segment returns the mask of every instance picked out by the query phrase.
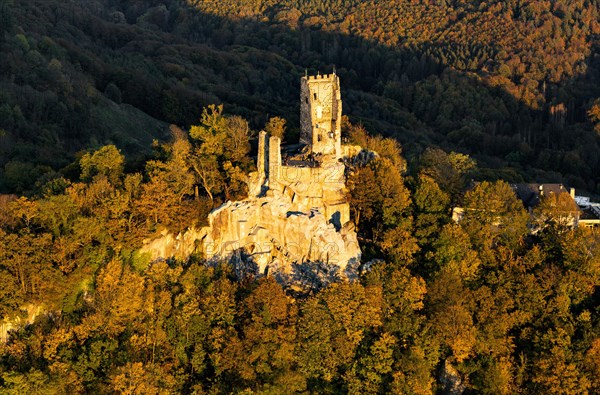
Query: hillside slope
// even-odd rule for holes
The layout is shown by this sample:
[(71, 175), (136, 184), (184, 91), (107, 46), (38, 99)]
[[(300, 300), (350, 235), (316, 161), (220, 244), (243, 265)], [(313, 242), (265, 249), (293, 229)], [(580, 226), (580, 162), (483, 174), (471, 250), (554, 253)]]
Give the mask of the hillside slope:
[[(269, 116), (278, 115), (297, 125), (298, 79), (305, 69), (330, 71), (335, 64), (344, 89), (344, 112), (367, 126), (370, 131), (397, 137), (411, 160), (430, 144), (474, 155), (482, 167), (479, 178), (556, 181), (597, 192), (600, 171), (599, 140), (591, 113), (596, 99), (600, 97), (598, 56), (599, 8), (597, 0), (465, 2), (461, 1), (415, 2), (391, 0), (376, 3), (352, 1), (238, 1), (212, 2), (163, 0), (126, 2), (106, 0), (67, 3), (54, 0), (1, 1), (0, 8), (2, 23), (0, 76), (0, 191), (9, 192), (33, 191), (36, 179), (40, 184), (73, 161), (76, 152), (114, 142), (130, 157), (148, 152), (152, 137), (166, 138), (166, 124), (173, 123), (186, 127), (197, 120), (203, 107), (210, 103), (224, 103), (226, 112), (243, 115), (256, 128), (262, 128)], [(108, 100), (128, 106), (103, 105)]]

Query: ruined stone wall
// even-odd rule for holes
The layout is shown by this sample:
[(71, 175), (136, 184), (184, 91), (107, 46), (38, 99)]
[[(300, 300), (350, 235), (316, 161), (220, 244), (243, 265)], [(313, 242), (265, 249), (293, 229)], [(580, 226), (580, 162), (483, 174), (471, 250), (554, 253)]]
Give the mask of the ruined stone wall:
[(320, 208), (328, 221), (333, 221), (338, 228), (350, 220), (348, 203), (346, 201), (346, 192), (344, 171), (346, 166), (340, 162), (329, 162), (320, 167), (303, 167), (281, 166), (280, 176), (276, 185), (271, 184), (269, 189), (275, 193), (281, 193), (289, 197), (296, 211), (308, 211), (315, 208)]
[(307, 81), (307, 77), (303, 77), (301, 80), (300, 95), (300, 142), (307, 145), (307, 146), (312, 144), (312, 120), (310, 96), (310, 90)]
[(305, 167), (283, 166), (282, 165), (278, 180), (279, 184), (290, 187), (297, 193), (309, 196), (316, 196), (323, 197), (328, 192), (332, 193), (336, 191), (341, 193), (345, 189), (344, 164), (339, 162), (324, 163), (322, 167)]
[(281, 142), (280, 138), (273, 136), (269, 137), (268, 156), (269, 160), (268, 165), (268, 178), (271, 183), (277, 182), (280, 176), (281, 166), (282, 161), (281, 160), (280, 144)]
[(264, 131), (260, 131), (259, 134), (258, 148), (257, 165), (258, 178), (261, 180), (264, 180), (267, 172), (266, 163), (266, 138), (267, 133)]
[(296, 210), (296, 205), (286, 196), (282, 195), (274, 198), (266, 197), (247, 201), (231, 203), (211, 214), (207, 235), (202, 240), (201, 248), (207, 258), (229, 255), (242, 247), (258, 266), (262, 274), (276, 260), (287, 265), (308, 261), (332, 263), (344, 268), (350, 261), (359, 259), (360, 251), (355, 233), (349, 227), (337, 229), (319, 209), (305, 212)]

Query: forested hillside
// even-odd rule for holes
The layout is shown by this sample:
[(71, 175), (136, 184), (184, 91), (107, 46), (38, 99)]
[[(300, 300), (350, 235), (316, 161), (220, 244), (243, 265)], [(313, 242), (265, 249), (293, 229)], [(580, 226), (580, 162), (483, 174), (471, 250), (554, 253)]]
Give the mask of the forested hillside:
[[(124, 156), (112, 145), (82, 156), (79, 170), (82, 181), (73, 183), (61, 177), (46, 185), (43, 196), (33, 199), (4, 196), (0, 201), (0, 316), (14, 320), (18, 317), (32, 321), (11, 331), (6, 342), (0, 341), (0, 392), (8, 394), (294, 394), (573, 394), (591, 394), (600, 392), (600, 322), (598, 285), (600, 281), (600, 241), (598, 233), (582, 228), (574, 231), (564, 222), (563, 208), (549, 202), (539, 207), (534, 224), (507, 182), (482, 182), (463, 196), (464, 186), (477, 170), (469, 156), (432, 149), (425, 150), (413, 175), (402, 175), (406, 165), (396, 141), (367, 135), (362, 127), (345, 124), (348, 139), (380, 154), (379, 158), (353, 168), (348, 180), (353, 218), (361, 244), (363, 263), (348, 282), (335, 265), (309, 261), (291, 266), (289, 276), (302, 278), (306, 286), (300, 294), (272, 276), (262, 276), (250, 262), (241, 266), (207, 260), (199, 253), (184, 261), (172, 259), (153, 262), (138, 251), (144, 240), (204, 221), (208, 210), (223, 199), (241, 199), (246, 192), (239, 176), (250, 169), (246, 160), (249, 145), (234, 145), (248, 128), (243, 118), (224, 116), (215, 107), (204, 112), (200, 123), (186, 132), (174, 129), (172, 141), (158, 147), (141, 174), (124, 171)], [(461, 198), (466, 216), (458, 225), (450, 221), (450, 203)], [(531, 235), (531, 225), (540, 230)]]
[[(0, 343), (0, 393), (15, 394), (447, 394), (600, 394), (600, 234), (587, 228), (572, 229), (565, 219), (565, 208), (547, 199), (530, 216), (507, 182), (544, 180), (600, 193), (600, 111), (599, 4), (597, 0), (521, 1), (248, 1), (0, 0), (0, 317), (16, 325)], [(256, 131), (265, 128), (295, 143), (299, 124), (299, 79), (304, 73), (331, 72), (334, 66), (341, 80), (344, 111), (343, 135), (349, 142), (379, 153), (372, 161), (347, 164), (348, 199), (363, 258), (349, 282), (335, 266), (318, 261), (292, 265), (289, 275), (303, 278), (306, 287), (298, 290), (246, 266), (206, 260), (199, 252), (186, 260), (152, 261), (139, 250), (146, 240), (205, 224), (208, 212), (227, 200), (244, 199)], [(461, 223), (451, 222), (451, 208), (459, 203), (466, 210)]]
[(7, 192), (36, 192), (47, 180), (61, 175), (78, 176), (69, 165), (82, 151), (112, 142), (126, 151), (129, 166), (139, 166), (153, 138), (165, 139), (167, 123), (186, 127), (198, 120), (202, 106), (223, 102), (227, 113), (244, 115), (257, 129), (272, 115), (284, 116), (292, 127), (297, 125), (299, 78), (305, 70), (330, 72), (335, 64), (341, 78), (345, 113), (366, 125), (369, 131), (395, 137), (401, 142), (410, 161), (429, 145), (471, 154), (481, 164), (480, 179), (561, 181), (597, 193), (600, 170), (598, 124), (600, 120), (598, 43), (600, 8), (596, 0), (458, 2), (393, 1), (371, 2), (345, 1), (115, 1), (1, 0), (0, 5), (2, 61), (0, 65), (0, 190)]

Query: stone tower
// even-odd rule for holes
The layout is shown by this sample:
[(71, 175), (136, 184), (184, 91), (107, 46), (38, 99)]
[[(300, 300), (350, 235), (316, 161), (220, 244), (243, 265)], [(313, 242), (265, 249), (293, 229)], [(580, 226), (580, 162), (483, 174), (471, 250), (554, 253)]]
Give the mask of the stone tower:
[(323, 75), (301, 77), (301, 108), (300, 121), (301, 125), (300, 142), (306, 144), (310, 153), (332, 155), (336, 158), (341, 157), (341, 128), (342, 106), (339, 77), (335, 73)]

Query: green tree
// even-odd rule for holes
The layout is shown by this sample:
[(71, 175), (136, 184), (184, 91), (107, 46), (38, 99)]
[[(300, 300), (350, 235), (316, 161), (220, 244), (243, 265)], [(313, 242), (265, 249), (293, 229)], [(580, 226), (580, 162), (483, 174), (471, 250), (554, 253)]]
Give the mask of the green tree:
[(473, 302), (471, 294), (456, 272), (442, 271), (438, 277), (433, 281), (428, 289), (428, 300), (429, 320), (437, 337), (446, 348), (447, 355), (454, 361), (460, 363), (474, 354), (477, 337), (477, 330), (472, 316)]
[(285, 134), (286, 128), (286, 120), (282, 118), (278, 117), (271, 117), (265, 126), (265, 131), (271, 136), (278, 137), (283, 140)]
[(364, 287), (359, 284), (340, 283), (330, 286), (314, 297), (310, 299), (302, 306), (299, 327), (299, 336), (298, 351), (301, 369), (313, 384), (308, 390), (323, 391), (352, 368), (354, 359), (359, 346), (365, 337), (369, 336), (373, 330), (382, 326), (382, 307), (381, 288), (377, 286)]
[(590, 382), (588, 378), (584, 375), (573, 357), (571, 349), (571, 338), (567, 332), (560, 327), (555, 330), (550, 329), (547, 333), (540, 334), (539, 338), (540, 354), (536, 356), (533, 367), (534, 373), (532, 380), (533, 388), (548, 394), (583, 394), (588, 393)]
[(281, 392), (299, 392), (306, 389), (306, 382), (298, 367), (297, 357), (294, 351), (296, 344), (296, 330), (297, 308), (290, 297), (286, 295), (280, 285), (271, 278), (260, 280), (257, 287), (240, 305), (241, 309), (240, 316), (245, 317), (241, 322), (242, 334), (242, 341), (236, 369), (239, 374), (247, 383), (249, 387), (262, 387), (266, 391), (274, 393)]
[(80, 159), (81, 173), (81, 179), (88, 181), (97, 175), (105, 175), (113, 185), (118, 185), (123, 174), (124, 164), (125, 159), (115, 145), (107, 145), (92, 153), (87, 153)]
[(6, 285), (10, 289), (15, 280), (19, 285), (19, 292), (14, 298), (12, 305), (21, 298), (25, 300), (36, 300), (41, 301), (45, 297), (51, 296), (51, 291), (55, 283), (55, 274), (50, 257), (52, 245), (52, 236), (47, 233), (36, 234), (25, 232), (18, 234), (8, 234), (0, 230), (0, 268), (9, 273), (12, 278)]
[(171, 143), (163, 146), (168, 156), (167, 161), (148, 161), (146, 164), (146, 170), (151, 178), (160, 179), (168, 185), (168, 190), (177, 197), (177, 202), (181, 203), (185, 195), (192, 194), (194, 178), (190, 168), (190, 161), (192, 153), (192, 147), (185, 135), (175, 136), (175, 140)]
[(163, 366), (151, 363), (146, 364), (139, 362), (127, 362), (126, 364), (117, 368), (110, 378), (111, 388), (117, 393), (122, 395), (149, 394), (166, 395), (171, 394), (177, 389), (175, 377)]
[(142, 317), (144, 279), (138, 274), (132, 271), (130, 267), (117, 258), (114, 258), (103, 267), (96, 276), (94, 294), (95, 302), (95, 313), (85, 317), (76, 332), (81, 340), (92, 336), (96, 333), (106, 334), (109, 338), (114, 338)]
[(391, 374), (393, 370), (394, 359), (393, 355), (395, 350), (397, 341), (394, 336), (384, 332), (380, 337), (376, 339), (366, 352), (362, 355), (355, 358), (355, 362), (351, 370), (346, 374), (345, 379), (348, 382), (348, 394), (376, 394), (389, 392), (389, 385), (391, 381)]
[(441, 190), (433, 178), (420, 173), (418, 179), (418, 183), (412, 197), (414, 208), (414, 233), (421, 247), (426, 246), (432, 242), (438, 235), (443, 225), (449, 221), (449, 209), (450, 199), (448, 195)]
[(243, 198), (247, 193), (246, 174), (253, 164), (248, 157), (250, 147), (249, 140), (252, 134), (246, 121), (238, 116), (227, 117), (222, 114), (223, 106), (216, 106), (212, 105), (203, 110), (200, 125), (195, 125), (190, 128), (190, 135), (195, 143), (191, 164), (196, 176), (197, 183), (201, 185), (212, 201), (216, 192), (224, 191), (226, 199), (234, 199)]
[(3, 391), (5, 394), (12, 395), (28, 394), (37, 395), (52, 395), (60, 393), (60, 389), (57, 385), (48, 375), (37, 369), (32, 369), (28, 372), (24, 373), (13, 372), (3, 373), (1, 377), (4, 382)]
[(590, 119), (594, 125), (594, 129), (599, 136), (600, 134), (600, 99), (596, 99), (588, 111), (587, 114)]
[(446, 194), (450, 196), (453, 202), (457, 202), (459, 194), (463, 191), (466, 183), (467, 175), (474, 169), (476, 165), (475, 161), (466, 155), (453, 152), (449, 154), (439, 149), (433, 148), (429, 148), (424, 151), (420, 158), (421, 174), (432, 178)]
[(503, 181), (491, 182), (483, 181), (465, 194), (464, 201), (465, 214), (461, 224), (471, 236), (475, 245), (480, 248), (488, 248), (498, 244), (506, 245), (511, 248), (516, 248), (528, 231), (527, 224), (530, 217), (525, 210), (522, 203), (516, 196), (509, 184)]
[(459, 225), (453, 224), (448, 224), (443, 227), (438, 238), (433, 244), (433, 252), (429, 255), (437, 265), (438, 270), (452, 272), (457, 276), (465, 280), (473, 280), (477, 277), (481, 262), (477, 254), (472, 248), (469, 236)]
[(416, 336), (423, 321), (421, 312), (424, 307), (424, 300), (427, 290), (425, 282), (422, 278), (412, 275), (407, 268), (385, 263), (378, 263), (367, 272), (363, 278), (366, 284), (374, 286), (382, 286), (384, 302), (384, 330), (395, 335), (400, 341), (404, 342)]
[(372, 161), (365, 167), (357, 170), (348, 181), (350, 192), (350, 204), (355, 224), (360, 225), (362, 221), (370, 225), (381, 224), (390, 227), (401, 225), (405, 221), (410, 201), (410, 194), (404, 185), (402, 176), (399, 169), (389, 160), (384, 158)]

